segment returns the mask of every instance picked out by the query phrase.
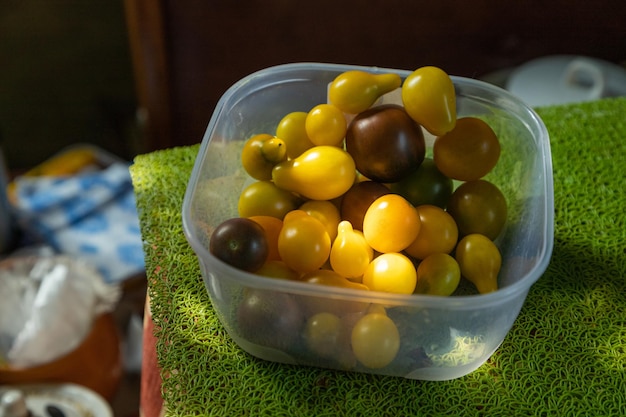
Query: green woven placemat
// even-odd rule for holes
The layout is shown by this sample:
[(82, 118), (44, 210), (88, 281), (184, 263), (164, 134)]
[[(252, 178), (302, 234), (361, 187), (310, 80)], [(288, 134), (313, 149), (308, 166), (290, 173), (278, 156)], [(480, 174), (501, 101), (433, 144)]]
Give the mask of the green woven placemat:
[(520, 315), (500, 348), (487, 363), (471, 374), (453, 381), (433, 382), (276, 364), (255, 359), (237, 347), (225, 332), (214, 313), (200, 276), (198, 263), (183, 234), (180, 220), (183, 196), (199, 146), (176, 148), (138, 156), (131, 168), (145, 247), (151, 306), (156, 327), (158, 361), (162, 369), (163, 393), (170, 416), (206, 415), (329, 416), (358, 415), (375, 416), (444, 415), (560, 415), (595, 416), (626, 415), (626, 220), (625, 211), (626, 123), (626, 99), (620, 98), (575, 105), (542, 108), (538, 110), (550, 133), (554, 171), (555, 209), (555, 243), (551, 262), (544, 276), (532, 287)]

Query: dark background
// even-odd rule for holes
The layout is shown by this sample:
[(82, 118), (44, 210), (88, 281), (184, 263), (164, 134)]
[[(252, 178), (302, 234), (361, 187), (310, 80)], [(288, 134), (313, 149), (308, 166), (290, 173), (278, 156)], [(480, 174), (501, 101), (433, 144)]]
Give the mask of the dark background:
[[(64, 147), (81, 141), (95, 144), (126, 158), (163, 147), (199, 143), (218, 97), (235, 81), (258, 69), (282, 63), (302, 61), (334, 62), (411, 69), (424, 65), (438, 65), (451, 74), (479, 78), (491, 72), (518, 65), (537, 56), (562, 53), (588, 55), (622, 64), (626, 58), (626, 8), (621, 0), (582, 1), (578, 0), (524, 1), (474, 0), (419, 1), (399, 0), (323, 0), (305, 2), (286, 0), (253, 0), (236, 2), (223, 0), (0, 0), (0, 135), (7, 165), (13, 170), (25, 169), (41, 162)], [(137, 108), (142, 110), (142, 126), (137, 124)]]

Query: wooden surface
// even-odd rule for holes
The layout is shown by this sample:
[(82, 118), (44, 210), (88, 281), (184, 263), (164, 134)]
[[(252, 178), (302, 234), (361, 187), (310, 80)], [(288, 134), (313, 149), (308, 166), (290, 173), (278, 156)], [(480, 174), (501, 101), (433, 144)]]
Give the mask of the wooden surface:
[(497, 0), (449, 0), (430, 2), (409, 0), (363, 1), (354, 0), (302, 2), (283, 0), (237, 2), (194, 0), (125, 0), (127, 21), (139, 100), (145, 120), (146, 150), (199, 143), (218, 99), (234, 82), (254, 71), (277, 64), (304, 61), (344, 63), (410, 69), (425, 65), (438, 65), (451, 74), (478, 78), (493, 71), (515, 66), (536, 57), (552, 54), (576, 54), (592, 56), (618, 63), (626, 58), (626, 8), (621, 0), (602, 0), (595, 2), (575, 0), (556, 0), (549, 2), (518, 0), (504, 2)]

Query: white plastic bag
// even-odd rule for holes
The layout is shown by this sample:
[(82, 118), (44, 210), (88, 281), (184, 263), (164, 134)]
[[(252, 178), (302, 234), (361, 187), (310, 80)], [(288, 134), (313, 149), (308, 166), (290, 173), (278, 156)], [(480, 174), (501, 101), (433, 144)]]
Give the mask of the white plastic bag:
[(117, 286), (106, 284), (95, 268), (82, 261), (61, 255), (52, 256), (18, 256), (0, 262), (0, 354), (12, 368), (26, 368), (49, 362), (75, 349), (87, 335), (97, 315), (113, 310), (119, 298), (120, 291)]

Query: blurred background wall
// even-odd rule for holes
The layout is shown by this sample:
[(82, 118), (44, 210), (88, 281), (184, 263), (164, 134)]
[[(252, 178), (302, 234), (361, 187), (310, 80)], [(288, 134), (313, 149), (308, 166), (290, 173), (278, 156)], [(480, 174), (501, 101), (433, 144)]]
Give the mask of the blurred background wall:
[(95, 144), (124, 157), (134, 153), (133, 130), (135, 99), (130, 56), (122, 0), (0, 0), (0, 138), (6, 161), (12, 171), (25, 169), (40, 163), (62, 148), (80, 142)]
[[(626, 60), (626, 8), (621, 0), (509, 0), (451, 0), (433, 1), (411, 0), (318, 0), (311, 2), (283, 0), (0, 0), (0, 137), (9, 168), (19, 170), (41, 162), (63, 147), (78, 142), (94, 143), (125, 158), (159, 148), (199, 143), (218, 98), (234, 82), (253, 71), (277, 64), (300, 61), (334, 62), (411, 69), (424, 65), (438, 65), (451, 74), (479, 78), (494, 71), (514, 67), (536, 57), (553, 54), (576, 54), (592, 56), (621, 64)], [(137, 109), (144, 124), (137, 127)]]

